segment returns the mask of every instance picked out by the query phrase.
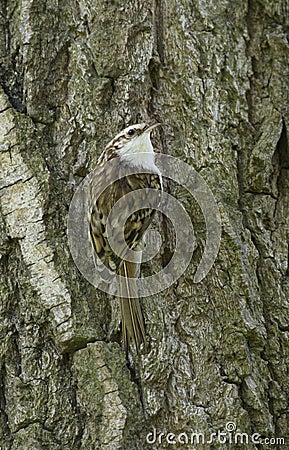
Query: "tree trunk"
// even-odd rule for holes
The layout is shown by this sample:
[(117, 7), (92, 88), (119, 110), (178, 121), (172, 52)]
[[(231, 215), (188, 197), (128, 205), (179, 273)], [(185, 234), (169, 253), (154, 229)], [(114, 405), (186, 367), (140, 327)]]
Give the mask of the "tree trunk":
[[(211, 1), (123, 1), (87, 0), (60, 2), (37, 0), (3, 0), (0, 6), (0, 293), (1, 297), (0, 388), (0, 449), (155, 449), (174, 448), (234, 449), (285, 448), (282, 439), (288, 444), (289, 288), (288, 248), (289, 202), (288, 104), (289, 56), (288, 46), (289, 4), (287, 0)], [(165, 184), (172, 195), (188, 209), (197, 241), (189, 267), (173, 286), (142, 301), (149, 345), (138, 357), (132, 350), (128, 363), (118, 340), (119, 314), (116, 301), (93, 287), (80, 273), (72, 260), (66, 232), (69, 205), (78, 185), (92, 169), (105, 146), (125, 125), (153, 119), (164, 124), (154, 140), (158, 151), (178, 158), (194, 168), (213, 192), (221, 215), (222, 235), (219, 252), (213, 267), (203, 280), (194, 284), (194, 275), (203, 253), (206, 237), (206, 223), (198, 202), (182, 187), (171, 181)], [(161, 269), (173, 254), (174, 238), (171, 222), (159, 215), (156, 224), (164, 242), (162, 253), (143, 267), (143, 277)]]

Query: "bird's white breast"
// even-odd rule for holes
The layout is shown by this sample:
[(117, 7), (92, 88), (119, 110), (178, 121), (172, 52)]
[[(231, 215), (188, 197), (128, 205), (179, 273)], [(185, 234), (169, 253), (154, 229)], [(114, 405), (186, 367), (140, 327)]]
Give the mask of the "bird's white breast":
[(128, 142), (119, 151), (119, 157), (124, 161), (134, 166), (143, 168), (151, 172), (151, 171), (160, 174), (159, 170), (155, 164), (154, 152), (152, 144), (150, 138), (150, 133), (145, 133)]

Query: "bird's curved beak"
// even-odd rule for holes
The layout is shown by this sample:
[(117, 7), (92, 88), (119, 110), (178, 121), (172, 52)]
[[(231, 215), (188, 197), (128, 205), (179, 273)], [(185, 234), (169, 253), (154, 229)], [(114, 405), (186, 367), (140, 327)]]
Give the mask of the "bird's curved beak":
[(155, 128), (162, 125), (163, 124), (156, 122), (152, 122), (154, 123), (147, 124), (143, 131), (144, 132), (149, 132), (153, 130)]

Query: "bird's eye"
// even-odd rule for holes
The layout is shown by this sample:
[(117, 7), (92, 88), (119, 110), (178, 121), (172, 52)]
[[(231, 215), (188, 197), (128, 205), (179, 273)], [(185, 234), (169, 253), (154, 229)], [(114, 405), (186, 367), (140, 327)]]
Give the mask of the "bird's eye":
[(135, 132), (133, 129), (129, 129), (131, 130), (128, 130), (127, 134), (130, 136), (132, 136), (136, 133)]

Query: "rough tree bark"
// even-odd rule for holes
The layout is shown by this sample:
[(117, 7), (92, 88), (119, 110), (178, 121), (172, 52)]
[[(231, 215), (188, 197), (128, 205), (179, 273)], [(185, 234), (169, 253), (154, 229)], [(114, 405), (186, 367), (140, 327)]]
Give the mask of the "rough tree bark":
[[(288, 449), (289, 283), (288, 255), (289, 167), (288, 140), (288, 48), (289, 4), (287, 0), (210, 1), (166, 0), (144, 1), (104, 0), (56, 1), (50, 0), (2, 0), (0, 7), (0, 184), (0, 268), (1, 282), (0, 361), (1, 449), (160, 449), (173, 447), (167, 440), (179, 438), (175, 448), (236, 449), (278, 448), (279, 444), (261, 446), (250, 439), (255, 432), (263, 438), (284, 438)], [(221, 213), (223, 230), (220, 251), (214, 266), (202, 283), (194, 284), (193, 277), (202, 253), (205, 230), (204, 219), (198, 206), (187, 192), (171, 183), (170, 192), (184, 203), (191, 215), (198, 244), (189, 268), (173, 287), (143, 302), (149, 340), (148, 350), (138, 362), (134, 354), (129, 368), (118, 342), (107, 339), (115, 305), (86, 281), (72, 262), (67, 242), (66, 225), (69, 204), (77, 186), (93, 167), (105, 144), (124, 126), (152, 117), (165, 124), (155, 141), (159, 150), (179, 158), (194, 166), (213, 191)], [(169, 223), (159, 219), (159, 228), (168, 248), (154, 263), (154, 271), (159, 269), (172, 249), (173, 235)], [(228, 425), (233, 421), (238, 431), (249, 435), (248, 444), (235, 444)], [(205, 444), (184, 444), (186, 432), (189, 438), (193, 432), (205, 433)], [(227, 432), (227, 440), (216, 439), (210, 445), (210, 433)], [(158, 437), (154, 443), (147, 442), (147, 435), (155, 429)], [(153, 269), (147, 263), (145, 273)]]

